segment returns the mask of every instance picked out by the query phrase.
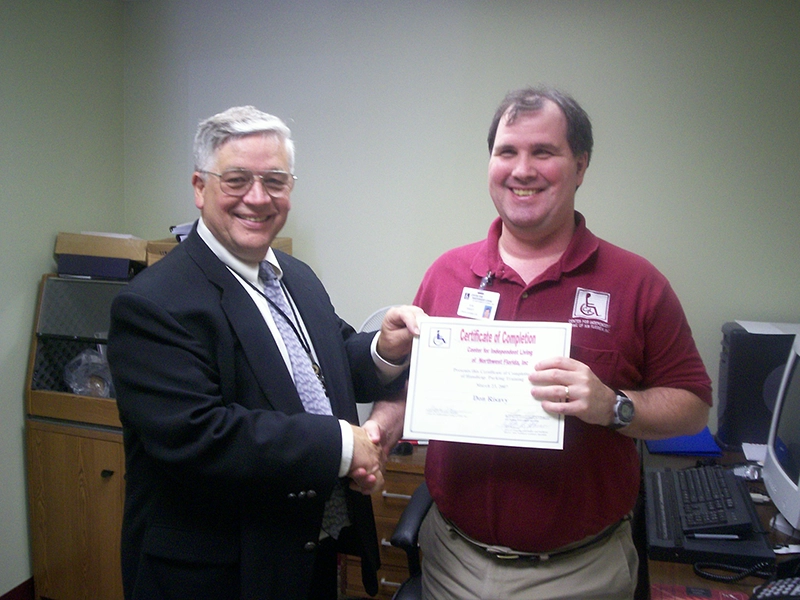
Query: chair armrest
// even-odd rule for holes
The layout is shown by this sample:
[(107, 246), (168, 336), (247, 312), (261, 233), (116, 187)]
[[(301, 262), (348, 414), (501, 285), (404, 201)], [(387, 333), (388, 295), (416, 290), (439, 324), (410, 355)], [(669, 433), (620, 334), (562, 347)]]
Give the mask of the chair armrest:
[(418, 542), (418, 535), (421, 524), (433, 502), (426, 484), (423, 482), (414, 492), (408, 504), (404, 510), (391, 537), (390, 542), (393, 546), (403, 549), (407, 554), (410, 574), (414, 575), (420, 573), (420, 562)]

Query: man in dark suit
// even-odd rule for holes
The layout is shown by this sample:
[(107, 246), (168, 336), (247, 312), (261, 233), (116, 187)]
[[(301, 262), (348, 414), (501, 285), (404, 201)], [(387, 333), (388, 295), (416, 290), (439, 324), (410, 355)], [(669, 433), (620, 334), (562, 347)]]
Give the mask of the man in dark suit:
[[(158, 263), (142, 271), (113, 302), (108, 352), (123, 429), (126, 457), (126, 497), (122, 539), (122, 569), (127, 600), (306, 599), (336, 598), (336, 554), (341, 551), (362, 556), (362, 578), (367, 591), (377, 592), (378, 548), (369, 494), (382, 484), (382, 465), (387, 449), (399, 439), (402, 425), (404, 368), (420, 309), (401, 307), (389, 311), (378, 334), (358, 334), (337, 316), (321, 283), (306, 264), (270, 247), (287, 218), (294, 181), (294, 147), (284, 122), (250, 107), (236, 107), (200, 123), (195, 140), (194, 194), (201, 216), (187, 239)], [(377, 401), (369, 421), (359, 428), (355, 401)], [(273, 301), (265, 292), (266, 280), (272, 280), (282, 299)], [(311, 366), (318, 375), (310, 384), (299, 379)], [(323, 404), (307, 405), (309, 393)], [(339, 525), (322, 525), (330, 514)], [(338, 511), (332, 500), (345, 498)]]

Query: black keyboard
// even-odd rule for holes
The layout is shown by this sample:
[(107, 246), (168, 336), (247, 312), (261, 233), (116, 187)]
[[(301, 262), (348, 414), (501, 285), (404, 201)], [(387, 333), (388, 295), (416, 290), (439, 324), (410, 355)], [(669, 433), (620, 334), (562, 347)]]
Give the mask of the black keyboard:
[(748, 536), (751, 532), (753, 523), (748, 505), (753, 500), (743, 497), (744, 492), (731, 470), (716, 466), (704, 466), (680, 470), (662, 469), (649, 471), (650, 485), (655, 493), (655, 514), (657, 519), (656, 530), (660, 539), (675, 539), (678, 530), (686, 537), (712, 537), (729, 536), (733, 537)]
[[(735, 476), (732, 471), (721, 467), (704, 467), (681, 470), (660, 467), (645, 469), (644, 475), (646, 528), (648, 557), (653, 560), (689, 563), (707, 562), (741, 566), (749, 568), (758, 563), (775, 563), (775, 555), (768, 537), (761, 528), (759, 516), (745, 483)], [(686, 492), (680, 490), (685, 486)]]

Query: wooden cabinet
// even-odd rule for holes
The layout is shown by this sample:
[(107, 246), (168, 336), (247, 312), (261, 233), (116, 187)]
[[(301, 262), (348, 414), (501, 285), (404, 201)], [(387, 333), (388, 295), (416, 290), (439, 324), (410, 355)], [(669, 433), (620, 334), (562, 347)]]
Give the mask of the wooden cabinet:
[(124, 454), (120, 434), (71, 425), (64, 425), (39, 421), (29, 421), (27, 428), (28, 480), (34, 584), (37, 598), (58, 600), (81, 599), (121, 599), (123, 595), (120, 572), (120, 536), (124, 490)]
[[(390, 600), (397, 589), (408, 577), (407, 560), (404, 552), (392, 546), (389, 541), (400, 516), (407, 505), (411, 495), (424, 480), (424, 468), (426, 452), (426, 446), (415, 446), (412, 454), (408, 456), (390, 456), (386, 469), (384, 490), (373, 494), (372, 501), (380, 547), (381, 568), (378, 573), (379, 587), (377, 598), (384, 600)], [(349, 597), (367, 597), (361, 581), (361, 573), (360, 558), (347, 556), (344, 562), (345, 593)]]
[(26, 394), (26, 437), (30, 533), (35, 596), (37, 600), (121, 600), (120, 536), (124, 499), (124, 451), (116, 404), (113, 399), (72, 394), (65, 382), (63, 374), (65, 365), (84, 350), (102, 347), (106, 342), (111, 301), (124, 283), (86, 280), (74, 280), (45, 276), (41, 284), (29, 364)]

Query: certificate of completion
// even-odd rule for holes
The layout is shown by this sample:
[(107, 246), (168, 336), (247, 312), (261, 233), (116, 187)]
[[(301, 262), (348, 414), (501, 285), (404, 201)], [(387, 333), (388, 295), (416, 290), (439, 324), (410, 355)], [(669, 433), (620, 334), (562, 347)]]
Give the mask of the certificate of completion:
[(528, 377), (539, 360), (556, 356), (569, 356), (572, 326), (568, 323), (499, 321), (426, 317), (419, 320), (420, 336), (414, 339), (411, 356), (409, 385), (403, 435), (405, 439), (437, 440), (535, 448), (563, 449), (564, 417), (547, 414), (531, 394), (532, 387)]

